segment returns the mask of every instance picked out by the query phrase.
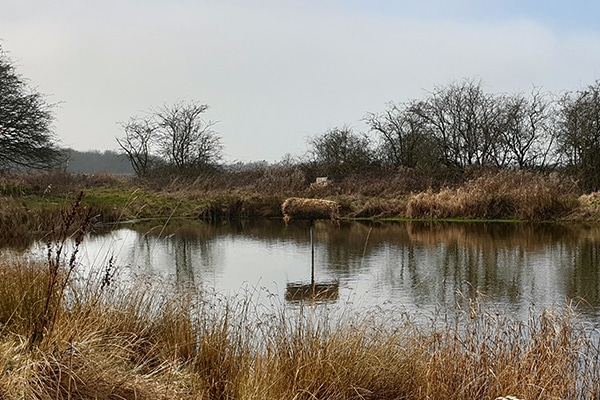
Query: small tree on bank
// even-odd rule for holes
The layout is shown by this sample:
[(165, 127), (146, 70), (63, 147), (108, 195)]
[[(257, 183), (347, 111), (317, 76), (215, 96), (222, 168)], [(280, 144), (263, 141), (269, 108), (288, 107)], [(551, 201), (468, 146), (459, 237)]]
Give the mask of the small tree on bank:
[(406, 167), (410, 168), (421, 167), (431, 168), (439, 162), (440, 156), (437, 151), (437, 146), (424, 120), (415, 111), (412, 104), (399, 104), (389, 103), (387, 109), (380, 113), (368, 113), (363, 119), (369, 127), (370, 131), (381, 136), (378, 142), (377, 157), (385, 164), (397, 167)]
[(52, 129), (53, 116), (51, 110), (53, 106), (46, 102), (44, 95), (28, 87), (25, 81), (16, 72), (11, 62), (0, 47), (0, 168), (5, 169), (49, 169), (56, 166), (63, 160), (61, 152), (56, 145)]
[(191, 102), (187, 103), (179, 102), (170, 106), (165, 105), (154, 113), (155, 124), (158, 135), (159, 153), (166, 161), (168, 165), (172, 165), (178, 169), (202, 169), (216, 165), (222, 159), (222, 150), (221, 139), (212, 129), (214, 122), (206, 122), (200, 117), (208, 109), (208, 105)]
[(117, 139), (117, 143), (130, 161), (138, 177), (144, 177), (159, 165), (163, 165), (179, 171), (204, 169), (214, 167), (222, 158), (222, 146), (220, 136), (212, 130), (213, 122), (206, 122), (201, 118), (203, 113), (208, 109), (208, 105), (200, 104), (196, 102), (179, 102), (172, 105), (166, 105), (160, 108), (152, 110), (146, 118), (133, 117), (126, 123), (122, 124), (125, 134), (123, 138)]
[(359, 171), (368, 168), (373, 161), (373, 153), (371, 149), (370, 143), (367, 137), (356, 133), (350, 127), (343, 127), (341, 128), (333, 128), (320, 135), (313, 137), (309, 139), (309, 148), (308, 152), (312, 162), (318, 167), (322, 174), (337, 176), (345, 175)]

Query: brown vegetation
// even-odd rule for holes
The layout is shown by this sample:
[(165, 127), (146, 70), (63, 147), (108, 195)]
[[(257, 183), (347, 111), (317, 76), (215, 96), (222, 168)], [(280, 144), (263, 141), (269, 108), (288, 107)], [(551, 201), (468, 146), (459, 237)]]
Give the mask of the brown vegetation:
[(49, 269), (42, 264), (21, 259), (6, 260), (2, 262), (0, 286), (0, 369), (0, 397), (50, 399), (349, 399), (493, 399), (499, 396), (513, 395), (522, 398), (596, 399), (600, 394), (598, 383), (599, 353), (598, 341), (573, 319), (573, 313), (544, 312), (523, 322), (489, 312), (475, 299), (465, 300), (465, 312), (450, 313), (427, 325), (420, 325), (394, 311), (373, 310), (357, 314), (341, 309), (331, 314), (332, 309), (305, 305), (292, 314), (276, 304), (270, 310), (253, 303), (251, 291), (227, 297), (191, 289), (164, 287), (148, 281), (121, 286), (114, 280), (105, 281), (103, 270), (82, 280), (71, 280), (68, 289), (68, 301), (61, 302), (52, 328), (32, 347), (28, 340), (41, 313), (39, 306), (45, 300)]
[(333, 221), (339, 219), (339, 206), (336, 202), (329, 200), (291, 197), (285, 200), (282, 205), (281, 209), (285, 221), (288, 222), (292, 219), (314, 220), (321, 219), (329, 219)]
[(456, 189), (444, 188), (437, 192), (430, 189), (410, 197), (407, 204), (407, 218), (463, 218), (496, 219), (545, 220), (562, 218), (578, 206), (576, 187), (572, 182), (561, 180), (558, 175), (543, 176), (529, 172), (516, 171), (486, 174), (466, 182)]
[[(304, 198), (319, 202), (325, 199), (339, 203), (339, 218), (438, 218), (537, 220), (600, 220), (595, 194), (582, 195), (575, 182), (558, 174), (546, 174), (518, 171), (474, 174), (462, 182), (457, 176), (448, 176), (435, 180), (420, 171), (403, 168), (396, 170), (382, 170), (379, 174), (369, 173), (352, 175), (338, 180), (329, 180), (327, 185), (311, 185), (312, 180), (296, 167), (263, 166), (250, 169), (205, 172), (191, 176), (160, 176), (142, 179), (115, 177), (104, 175), (90, 176), (59, 173), (0, 176), (0, 193), (2, 194), (0, 240), (4, 243), (16, 244), (24, 238), (30, 240), (48, 233), (51, 227), (60, 221), (62, 208), (72, 202), (80, 191), (84, 191), (83, 205), (92, 209), (95, 223), (111, 223), (134, 219), (186, 217), (208, 220), (244, 218), (282, 218), (282, 202), (289, 198)], [(327, 205), (316, 218), (332, 218)]]
[(354, 174), (339, 180), (329, 180), (327, 185), (314, 185), (299, 169), (278, 167), (244, 171), (235, 171), (224, 174), (208, 173), (197, 177), (192, 181), (175, 179), (162, 186), (161, 194), (184, 201), (205, 199), (207, 204), (199, 214), (204, 217), (237, 217), (248, 218), (281, 216), (280, 204), (290, 197), (333, 200), (340, 205), (339, 213), (342, 218), (458, 218), (481, 219), (554, 220), (562, 219), (574, 214), (580, 204), (578, 199), (581, 193), (575, 181), (559, 174), (547, 174), (519, 171), (502, 171), (464, 175), (468, 179), (462, 180), (457, 176), (440, 176), (436, 179), (426, 175), (423, 171), (401, 168), (397, 170), (383, 170), (378, 173)]
[(579, 210), (578, 209), (579, 215), (575, 217), (580, 219), (595, 220), (600, 220), (600, 192), (593, 192), (595, 193), (585, 194), (579, 197), (579, 202), (581, 206)]

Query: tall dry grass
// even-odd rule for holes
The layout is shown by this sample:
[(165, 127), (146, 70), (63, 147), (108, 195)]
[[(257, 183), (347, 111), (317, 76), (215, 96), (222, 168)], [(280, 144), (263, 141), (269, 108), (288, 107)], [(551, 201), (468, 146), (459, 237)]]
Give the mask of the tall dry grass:
[(496, 173), (488, 173), (468, 181), (456, 189), (445, 188), (435, 192), (430, 189), (424, 192), (413, 195), (408, 199), (407, 208), (407, 216), (411, 218), (467, 218), (540, 220), (555, 219), (565, 216), (579, 205), (577, 198), (577, 188), (574, 182), (567, 181), (555, 174), (549, 176), (523, 171), (503, 171)]
[(0, 219), (2, 223), (0, 226), (0, 243), (19, 248), (25, 248), (31, 241), (32, 236), (45, 234), (48, 228), (56, 223), (59, 217), (59, 212), (56, 210), (33, 210), (18, 200), (11, 198), (3, 198), (3, 207), (0, 207)]
[(131, 178), (103, 173), (93, 174), (72, 174), (60, 171), (43, 172), (34, 172), (11, 174), (0, 174), (0, 194), (5, 196), (18, 197), (29, 195), (48, 196), (65, 195), (71, 193), (76, 193), (86, 189), (102, 187), (126, 187), (131, 183)]
[(355, 313), (343, 305), (335, 308), (307, 305), (288, 307), (271, 294), (272, 304), (257, 303), (258, 288), (227, 295), (145, 280), (123, 282), (116, 277), (108, 279), (104, 269), (70, 279), (53, 325), (33, 347), (28, 340), (40, 310), (51, 272), (43, 262), (17, 258), (5, 259), (1, 264), (0, 297), (0, 398), (70, 399), (449, 399), (489, 399), (510, 395), (523, 399), (597, 399), (600, 394), (600, 350), (597, 331), (590, 331), (576, 319), (572, 311), (547, 311), (532, 315), (528, 321), (517, 320), (487, 308), (478, 298), (463, 300), (457, 312), (446, 310), (425, 326), (394, 310), (374, 309)]
[(368, 172), (331, 180), (326, 185), (311, 185), (312, 181), (299, 169), (281, 168), (204, 174), (192, 181), (176, 179), (162, 189), (181, 199), (210, 199), (202, 216), (217, 217), (239, 216), (243, 217), (278, 216), (277, 204), (289, 197), (301, 197), (334, 200), (340, 204), (342, 217), (468, 218), (544, 220), (564, 218), (581, 204), (578, 199), (580, 193), (577, 183), (559, 174), (544, 174), (525, 171), (507, 171), (479, 173), (476, 177), (461, 181), (459, 177), (453, 176), (444, 181), (430, 177), (423, 171), (405, 169)]

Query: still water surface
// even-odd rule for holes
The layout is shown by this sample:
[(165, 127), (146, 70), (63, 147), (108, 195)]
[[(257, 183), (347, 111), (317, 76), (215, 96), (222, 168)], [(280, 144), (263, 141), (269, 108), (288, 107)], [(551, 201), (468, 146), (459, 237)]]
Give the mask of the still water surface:
[(291, 304), (319, 292), (319, 302), (341, 302), (371, 306), (390, 304), (411, 311), (431, 311), (440, 306), (453, 306), (459, 297), (481, 293), (493, 306), (525, 318), (532, 308), (562, 307), (574, 301), (584, 317), (597, 323), (600, 315), (600, 226), (544, 224), (388, 222), (384, 223), (344, 222), (338, 225), (323, 221), (316, 221), (314, 232), (314, 271), (309, 222), (293, 221), (287, 225), (278, 220), (211, 224), (199, 222), (173, 223), (166, 227), (157, 223), (120, 228), (87, 237), (79, 257), (80, 264), (102, 269), (109, 261), (125, 274), (158, 276), (173, 282), (190, 284), (225, 292), (238, 291), (243, 287), (259, 288)]

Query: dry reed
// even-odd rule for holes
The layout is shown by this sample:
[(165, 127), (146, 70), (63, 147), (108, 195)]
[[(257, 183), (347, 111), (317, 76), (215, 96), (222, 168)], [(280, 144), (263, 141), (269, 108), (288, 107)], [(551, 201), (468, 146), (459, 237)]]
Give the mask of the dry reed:
[(456, 189), (444, 188), (437, 192), (430, 189), (424, 192), (413, 195), (409, 198), (407, 205), (407, 216), (411, 218), (470, 218), (493, 219), (515, 219), (535, 220), (556, 219), (564, 216), (577, 207), (578, 203), (575, 193), (576, 189), (573, 183), (562, 181), (558, 175), (545, 176), (523, 171), (502, 171), (502, 172), (485, 174), (475, 179), (468, 181)]
[(281, 206), (281, 210), (284, 216), (284, 220), (287, 222), (293, 219), (311, 220), (324, 219), (329, 219), (333, 221), (339, 219), (339, 207), (338, 203), (334, 201), (321, 199), (303, 198), (292, 197), (285, 200)]
[(251, 291), (229, 296), (145, 281), (124, 286), (113, 283), (107, 286), (94, 278), (74, 281), (69, 290), (71, 301), (62, 303), (53, 328), (31, 349), (23, 339), (29, 335), (32, 319), (40, 317), (35, 305), (44, 294), (49, 273), (45, 266), (22, 260), (5, 260), (2, 266), (3, 278), (0, 282), (0, 304), (14, 304), (2, 308), (0, 346), (0, 398), (76, 399), (291, 399), (493, 399), (510, 395), (520, 399), (551, 398), (586, 400), (600, 397), (600, 369), (598, 336), (578, 324), (571, 312), (541, 312), (522, 322), (486, 309), (477, 299), (465, 300), (464, 311), (444, 317), (427, 326), (417, 324), (393, 311), (374, 310), (355, 314), (347, 310), (304, 306), (291, 313), (276, 302), (270, 307), (254, 303)]

